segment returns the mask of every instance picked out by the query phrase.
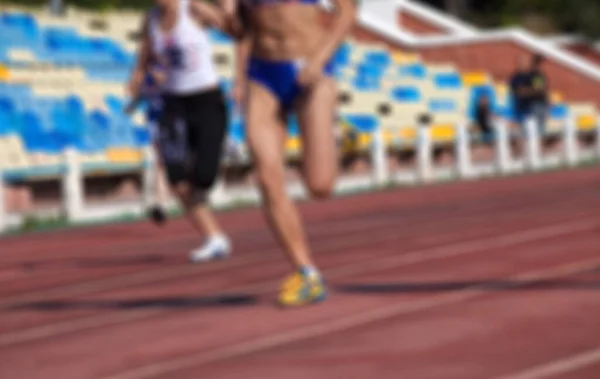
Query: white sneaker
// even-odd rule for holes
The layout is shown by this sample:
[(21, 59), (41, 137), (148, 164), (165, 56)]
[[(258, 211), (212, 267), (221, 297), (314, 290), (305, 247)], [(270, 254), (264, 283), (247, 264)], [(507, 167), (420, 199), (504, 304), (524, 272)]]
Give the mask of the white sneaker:
[(190, 254), (190, 259), (192, 263), (201, 263), (228, 258), (231, 252), (231, 245), (229, 239), (223, 235), (209, 237), (205, 244), (197, 249), (193, 250)]

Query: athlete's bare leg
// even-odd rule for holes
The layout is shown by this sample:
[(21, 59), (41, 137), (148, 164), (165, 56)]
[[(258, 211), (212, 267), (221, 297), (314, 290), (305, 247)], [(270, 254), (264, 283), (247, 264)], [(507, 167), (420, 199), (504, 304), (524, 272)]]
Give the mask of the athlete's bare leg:
[(207, 192), (198, 190), (193, 191), (188, 183), (183, 182), (175, 185), (174, 190), (185, 210), (187, 216), (197, 231), (207, 236), (223, 235), (223, 231), (217, 221), (213, 213), (207, 206)]
[(193, 190), (189, 183), (184, 182), (176, 184), (173, 189), (180, 201), (190, 222), (197, 231), (205, 236), (206, 241), (204, 245), (192, 251), (189, 258), (196, 263), (209, 261), (216, 258), (220, 258), (229, 255), (231, 248), (229, 241), (216, 219), (215, 215), (210, 209), (207, 202), (207, 192), (202, 190)]
[(285, 167), (284, 144), (286, 133), (284, 120), (280, 112), (279, 104), (274, 95), (258, 83), (250, 82), (248, 86), (248, 101), (246, 107), (246, 120), (248, 141), (253, 157), (257, 172), (267, 217), (279, 240), (285, 249), (289, 259), (295, 268), (314, 267), (300, 216), (293, 201), (286, 192), (285, 179)]
[(302, 135), (303, 149), (303, 172), (306, 185), (313, 197), (318, 198), (327, 198), (333, 190), (338, 170), (338, 154), (335, 136), (335, 113), (337, 105), (337, 92), (335, 84), (332, 78), (324, 77), (303, 95), (296, 107)]

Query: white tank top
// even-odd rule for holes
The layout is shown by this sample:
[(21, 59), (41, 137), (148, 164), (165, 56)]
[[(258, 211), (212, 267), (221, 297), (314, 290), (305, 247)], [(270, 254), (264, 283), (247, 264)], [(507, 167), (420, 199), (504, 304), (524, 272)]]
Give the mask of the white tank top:
[(149, 33), (152, 52), (159, 62), (165, 68), (166, 80), (162, 89), (168, 94), (187, 94), (201, 91), (217, 86), (220, 81), (213, 65), (212, 50), (208, 35), (205, 31), (190, 14), (190, 0), (179, 0), (179, 8), (178, 17), (174, 27), (170, 32), (166, 33), (161, 30), (158, 9), (151, 11), (149, 21)]

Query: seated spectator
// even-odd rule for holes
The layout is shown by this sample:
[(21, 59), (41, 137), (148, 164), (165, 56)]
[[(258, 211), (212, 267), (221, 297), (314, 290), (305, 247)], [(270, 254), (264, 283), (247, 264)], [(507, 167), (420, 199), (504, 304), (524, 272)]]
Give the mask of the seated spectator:
[(529, 74), (531, 86), (530, 105), (531, 114), (535, 119), (538, 124), (539, 131), (542, 135), (545, 130), (546, 117), (548, 112), (548, 80), (541, 67), (543, 62), (543, 56), (537, 55), (532, 58), (531, 70)]
[(494, 129), (492, 125), (494, 116), (493, 111), (491, 107), (489, 99), (487, 95), (483, 95), (478, 98), (474, 116), (474, 120), (480, 134), (482, 142), (485, 144), (489, 144), (493, 143), (494, 139)]
[(517, 67), (510, 80), (510, 88), (513, 101), (514, 121), (518, 126), (522, 128), (524, 127), (524, 123), (531, 113), (531, 97), (533, 92), (531, 86), (531, 74), (528, 60), (525, 56), (521, 56), (517, 62)]

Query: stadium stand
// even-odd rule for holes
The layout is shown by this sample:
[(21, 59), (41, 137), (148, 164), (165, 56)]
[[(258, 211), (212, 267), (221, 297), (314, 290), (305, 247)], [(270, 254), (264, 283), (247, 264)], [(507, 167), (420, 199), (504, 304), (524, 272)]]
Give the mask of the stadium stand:
[[(107, 13), (102, 15), (71, 9), (62, 17), (52, 16), (45, 12), (4, 11), (0, 15), (0, 109), (0, 164), (5, 180), (17, 181), (40, 177), (59, 177), (65, 171), (63, 153), (68, 149), (76, 149), (84, 172), (119, 172), (139, 169), (144, 166), (144, 150), (151, 142), (141, 111), (130, 119), (123, 110), (126, 99), (124, 84), (132, 67), (140, 22), (140, 13)], [(476, 70), (460, 70), (452, 61), (431, 63), (418, 53), (381, 43), (364, 42), (358, 37), (345, 43), (335, 55), (336, 77), (339, 83), (340, 118), (342, 130), (357, 137), (353, 144), (344, 144), (346, 150), (363, 151), (370, 149), (374, 131), (381, 130), (386, 147), (390, 150), (413, 150), (422, 115), (429, 114), (433, 144), (442, 146), (453, 143), (456, 138), (456, 125), (472, 123), (475, 101), (483, 93), (489, 96), (494, 113), (508, 120), (513, 117), (512, 101), (504, 83), (496, 80), (482, 67)], [(562, 93), (555, 91), (552, 95), (552, 106), (547, 134), (560, 134), (567, 120), (572, 117), (580, 130), (592, 130), (596, 127), (597, 113), (595, 103), (567, 103)], [(234, 52), (232, 40), (217, 31), (210, 31), (214, 46), (214, 57), (226, 91), (230, 89), (234, 68)], [(291, 157), (296, 156), (301, 148), (297, 123), (292, 117), (289, 122), (286, 148)], [(243, 120), (237, 114), (232, 119), (229, 130), (230, 141), (242, 148), (245, 140)]]
[[(64, 19), (56, 20), (47, 15), (39, 16), (23, 13), (3, 13), (0, 22), (0, 31), (5, 38), (0, 46), (2, 89), (0, 100), (1, 117), (15, 120), (4, 134), (19, 133), (26, 152), (55, 155), (68, 146), (74, 146), (94, 162), (136, 161), (138, 155), (122, 150), (139, 148), (149, 141), (140, 115), (132, 121), (121, 112), (125, 99), (123, 85), (131, 69), (138, 14), (114, 14), (106, 15), (102, 31), (95, 30), (94, 15), (74, 10)], [(447, 126), (472, 117), (474, 99), (484, 91), (492, 95), (494, 111), (508, 118), (512, 116), (512, 102), (506, 91), (483, 72), (459, 72), (451, 64), (427, 65), (419, 56), (372, 45), (350, 42), (342, 47), (336, 57), (337, 75), (342, 91), (341, 119), (364, 135), (380, 125), (389, 132), (388, 142), (393, 142), (395, 131), (398, 138), (412, 135), (418, 115), (429, 112), (433, 117), (434, 140), (441, 141), (450, 138)], [(233, 48), (230, 40), (216, 31), (211, 34), (215, 47), (215, 58), (227, 88), (233, 73)], [(569, 105), (556, 101), (551, 112), (553, 128), (558, 128), (570, 111), (585, 114), (591, 119), (595, 113), (593, 105)], [(243, 142), (243, 127), (239, 118), (231, 128), (235, 142)], [(288, 145), (292, 152), (298, 148), (297, 134), (292, 126)], [(362, 149), (369, 139), (363, 136)], [(560, 94), (555, 94), (554, 100), (560, 99)], [(582, 118), (582, 127), (588, 126)], [(110, 148), (111, 153), (103, 155)]]

